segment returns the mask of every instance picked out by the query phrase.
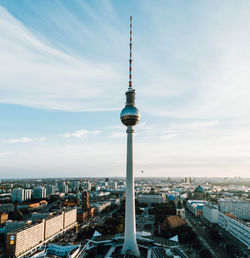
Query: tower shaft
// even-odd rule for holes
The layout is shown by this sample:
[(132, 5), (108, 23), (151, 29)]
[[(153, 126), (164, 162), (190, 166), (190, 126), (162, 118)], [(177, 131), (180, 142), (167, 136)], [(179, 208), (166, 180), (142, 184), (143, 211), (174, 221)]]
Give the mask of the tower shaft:
[(139, 257), (140, 255), (136, 240), (136, 230), (135, 207), (134, 181), (133, 166), (133, 133), (134, 131), (132, 126), (127, 126), (127, 156), (126, 179), (126, 193), (125, 216), (125, 238), (122, 250), (122, 254), (126, 254), (129, 250), (132, 255)]

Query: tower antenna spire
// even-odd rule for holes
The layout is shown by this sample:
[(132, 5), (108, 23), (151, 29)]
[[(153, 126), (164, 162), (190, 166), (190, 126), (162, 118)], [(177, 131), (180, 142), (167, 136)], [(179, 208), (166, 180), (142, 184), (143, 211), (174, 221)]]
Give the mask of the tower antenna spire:
[(130, 44), (129, 42), (130, 50), (129, 65), (129, 89), (132, 89), (132, 16), (130, 16)]

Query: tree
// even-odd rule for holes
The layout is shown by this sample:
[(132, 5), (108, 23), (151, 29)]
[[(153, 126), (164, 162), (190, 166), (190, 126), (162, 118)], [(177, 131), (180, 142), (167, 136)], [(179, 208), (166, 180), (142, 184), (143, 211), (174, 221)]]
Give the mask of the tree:
[(16, 210), (9, 213), (9, 219), (14, 220), (20, 221), (23, 220), (23, 214), (20, 210)]
[(195, 249), (200, 250), (202, 247), (202, 245), (199, 239), (197, 238), (193, 241), (193, 245)]
[(178, 235), (178, 239), (181, 244), (189, 243), (190, 241), (190, 234), (187, 232), (182, 232)]
[(220, 240), (220, 236), (218, 230), (214, 229), (211, 229), (209, 233), (211, 239), (216, 242), (219, 240)]
[(200, 252), (199, 254), (200, 258), (212, 258), (212, 256), (210, 252), (207, 248), (203, 248)]
[(116, 228), (116, 230), (115, 228), (116, 233), (123, 233), (124, 231), (124, 224), (119, 224)]

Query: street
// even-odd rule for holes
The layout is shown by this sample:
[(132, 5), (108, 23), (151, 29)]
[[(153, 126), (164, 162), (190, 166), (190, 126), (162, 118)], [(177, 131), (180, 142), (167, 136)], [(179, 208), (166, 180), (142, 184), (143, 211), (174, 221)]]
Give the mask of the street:
[(219, 243), (214, 242), (210, 237), (209, 234), (209, 232), (205, 226), (201, 223), (200, 219), (195, 217), (186, 209), (186, 220), (187, 222), (197, 234), (197, 235), (206, 248), (209, 249), (213, 257), (226, 258), (233, 258), (233, 257), (229, 251), (225, 248), (219, 246)]

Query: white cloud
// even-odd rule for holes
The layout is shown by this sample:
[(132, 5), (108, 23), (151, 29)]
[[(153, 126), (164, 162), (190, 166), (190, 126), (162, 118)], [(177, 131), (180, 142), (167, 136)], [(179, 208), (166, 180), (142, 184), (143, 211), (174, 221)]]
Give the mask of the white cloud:
[(116, 131), (118, 132), (112, 132), (110, 136), (112, 138), (125, 138), (126, 137), (126, 133), (124, 132), (120, 132)]
[(100, 133), (100, 131), (96, 130), (91, 131), (80, 129), (82, 130), (78, 130), (70, 133), (71, 132), (66, 132), (60, 135), (61, 136), (65, 138), (72, 138), (70, 137), (77, 138), (83, 138), (88, 136), (89, 135), (96, 135)]
[(8, 139), (1, 140), (5, 143), (22, 143), (37, 142), (41, 142), (45, 141), (46, 138), (45, 137), (37, 138), (21, 137), (22, 138)]
[(203, 122), (198, 122), (179, 123), (179, 124), (174, 123), (170, 124), (166, 129), (166, 131), (171, 132), (177, 133), (190, 132), (190, 131), (192, 132), (208, 130), (215, 128), (221, 125), (221, 122), (219, 121), (201, 121)]
[(5, 152), (0, 152), (0, 157), (3, 156), (11, 155), (13, 152), (7, 151)]
[[(37, 39), (24, 25), (11, 15), (2, 7), (0, 7), (0, 54), (1, 58), (0, 63), (0, 73), (1, 81), (0, 88), (1, 92), (0, 103), (5, 103), (16, 104), (40, 108), (64, 110), (114, 110), (117, 106), (113, 103), (118, 103), (115, 98), (114, 94), (120, 94), (117, 86), (121, 76), (116, 67), (111, 64), (99, 62), (95, 62), (86, 58), (75, 58), (45, 44)], [(108, 93), (105, 86), (109, 85), (109, 91), (114, 93), (108, 97), (114, 98), (112, 102), (109, 98), (105, 97)]]

